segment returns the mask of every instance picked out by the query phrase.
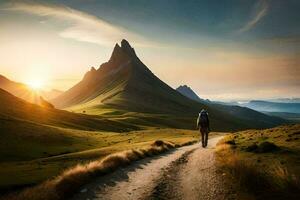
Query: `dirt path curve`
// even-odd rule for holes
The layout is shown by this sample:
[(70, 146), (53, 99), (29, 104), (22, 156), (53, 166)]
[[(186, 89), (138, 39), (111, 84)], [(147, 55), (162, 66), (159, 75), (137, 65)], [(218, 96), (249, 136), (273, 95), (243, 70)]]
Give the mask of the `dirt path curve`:
[(222, 172), (218, 170), (215, 164), (215, 155), (213, 150), (220, 137), (209, 140), (209, 146), (203, 150), (198, 143), (198, 148), (186, 152), (178, 159), (170, 164), (167, 168), (149, 197), (146, 199), (155, 200), (168, 200), (166, 199), (179, 200), (183, 199), (186, 200), (231, 200), (237, 199), (234, 188), (232, 187), (229, 179)]
[(232, 189), (228, 188), (220, 173), (216, 169), (214, 162), (214, 154), (212, 149), (221, 137), (217, 137), (210, 140), (208, 148), (204, 149), (199, 144), (183, 147), (153, 158), (147, 158), (137, 162), (125, 168), (120, 169), (113, 173), (96, 179), (94, 182), (83, 187), (79, 193), (74, 196), (73, 200), (114, 200), (159, 199), (206, 199), (235, 199)]

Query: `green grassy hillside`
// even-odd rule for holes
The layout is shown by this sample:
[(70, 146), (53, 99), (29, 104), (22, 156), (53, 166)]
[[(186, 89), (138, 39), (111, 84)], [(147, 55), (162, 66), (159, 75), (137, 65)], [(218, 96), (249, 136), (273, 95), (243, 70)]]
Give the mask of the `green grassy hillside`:
[(20, 135), (11, 136), (9, 133), (5, 134), (1, 132), (0, 151), (1, 158), (0, 163), (0, 190), (5, 191), (17, 188), (36, 184), (57, 175), (68, 168), (80, 163), (85, 163), (108, 155), (119, 151), (137, 148), (147, 147), (156, 140), (160, 140), (169, 141), (176, 144), (180, 144), (199, 139), (199, 135), (198, 131), (193, 131), (178, 129), (156, 129), (140, 131), (134, 131), (122, 133), (103, 132), (93, 131), (80, 131), (72, 129), (56, 129), (55, 132), (47, 127), (40, 131), (44, 134), (37, 137), (33, 134), (24, 136), (19, 131)]
[[(0, 89), (0, 170), (0, 190), (6, 190), (14, 188), (38, 183), (42, 181), (58, 174), (67, 168), (81, 162), (85, 162), (105, 156), (118, 151), (146, 146), (155, 140), (160, 139), (177, 143), (184, 143), (198, 138), (198, 132), (194, 131), (170, 129), (162, 129), (154, 128), (152, 123), (146, 126), (136, 125), (129, 120), (125, 122), (121, 122), (117, 119), (107, 119), (103, 117), (78, 114), (60, 110), (41, 107), (27, 102), (12, 95), (5, 91)], [(143, 128), (149, 130), (139, 130)]]
[(132, 126), (128, 124), (124, 124), (116, 121), (97, 116), (92, 116), (81, 114), (77, 114), (61, 110), (54, 109), (50, 108), (41, 107), (37, 105), (29, 103), (12, 95), (5, 91), (0, 89), (0, 119), (2, 123), (11, 124), (15, 124), (21, 122), (26, 124), (27, 122), (29, 127), (33, 124), (40, 124), (60, 127), (65, 128), (74, 128), (84, 130), (118, 131), (117, 132), (140, 129), (138, 127)]

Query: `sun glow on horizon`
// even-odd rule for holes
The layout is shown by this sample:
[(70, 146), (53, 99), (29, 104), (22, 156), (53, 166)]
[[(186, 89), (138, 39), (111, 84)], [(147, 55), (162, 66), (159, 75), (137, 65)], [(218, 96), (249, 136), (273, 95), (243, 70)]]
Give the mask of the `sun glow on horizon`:
[(22, 79), (26, 84), (26, 85), (34, 91), (38, 91), (43, 89), (43, 90), (47, 89), (49, 80), (52, 76), (52, 73), (50, 65), (45, 62), (44, 63), (40, 62), (36, 62), (27, 67), (26, 70), (23, 75)]
[(29, 81), (27, 81), (27, 85), (34, 90), (39, 90), (43, 88), (44, 86), (44, 82), (42, 80), (38, 79), (33, 79)]

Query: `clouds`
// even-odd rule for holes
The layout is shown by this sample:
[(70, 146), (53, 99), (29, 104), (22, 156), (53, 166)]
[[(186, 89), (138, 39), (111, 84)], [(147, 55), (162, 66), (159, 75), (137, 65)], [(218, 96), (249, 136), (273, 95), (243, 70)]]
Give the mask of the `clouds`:
[(94, 43), (102, 45), (111, 45), (117, 41), (119, 41), (124, 38), (138, 43), (142, 43), (143, 39), (139, 36), (129, 31), (117, 26), (111, 24), (95, 16), (71, 8), (66, 6), (46, 4), (29, 2), (15, 2), (6, 4), (1, 10), (23, 12), (34, 15), (56, 19), (58, 24), (62, 24), (65, 28), (59, 31), (59, 35), (64, 38), (70, 38), (79, 41)]
[(236, 32), (241, 33), (246, 32), (248, 31), (255, 27), (258, 22), (268, 13), (269, 9), (269, 5), (267, 0), (259, 0), (255, 6), (254, 13), (250, 20), (242, 27)]

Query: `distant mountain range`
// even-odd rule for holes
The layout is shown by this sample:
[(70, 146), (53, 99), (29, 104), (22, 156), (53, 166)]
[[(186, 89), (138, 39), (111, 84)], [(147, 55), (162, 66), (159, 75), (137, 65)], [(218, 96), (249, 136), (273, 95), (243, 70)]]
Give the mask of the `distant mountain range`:
[(272, 115), (277, 116), (289, 116), (289, 118), (293, 116), (297, 116), (298, 118), (298, 115), (293, 115), (296, 114), (300, 114), (300, 98), (289, 98), (271, 99), (266, 101), (264, 100), (252, 100), (248, 102), (242, 103), (240, 103), (236, 101), (227, 102), (217, 101), (213, 101), (201, 99), (191, 88), (186, 85), (185, 85), (178, 87), (176, 90), (185, 96), (196, 101), (201, 102), (213, 104), (218, 104), (232, 106), (240, 106), (245, 107), (262, 112), (270, 114), (273, 113)]
[(51, 101), (56, 107), (66, 109), (75, 112), (83, 112), (87, 114), (93, 114), (117, 117), (119, 119), (123, 119), (125, 123), (140, 123), (143, 125), (152, 125), (156, 126), (160, 125), (169, 127), (186, 128), (195, 128), (195, 119), (199, 111), (203, 108), (209, 111), (212, 123), (215, 130), (235, 130), (249, 128), (259, 128), (270, 127), (286, 122), (278, 117), (271, 117), (261, 113), (246, 108), (221, 105), (213, 105), (193, 100), (173, 89), (153, 74), (142, 62), (137, 56), (135, 51), (126, 40), (122, 40), (121, 45), (116, 44), (108, 62), (104, 63), (97, 69), (93, 68), (85, 74), (82, 80), (70, 89)]
[(266, 112), (278, 112), (295, 113), (300, 113), (300, 103), (284, 103), (272, 102), (266, 101), (254, 100), (247, 103), (241, 104), (243, 106), (256, 110)]
[(63, 92), (58, 90), (44, 91), (45, 90), (35, 91), (33, 90), (25, 84), (16, 82), (9, 79), (2, 75), (0, 75), (0, 88), (7, 91), (15, 96), (32, 103), (38, 104), (42, 104), (47, 100), (52, 99), (56, 97), (62, 93)]
[(276, 99), (275, 99), (265, 100), (271, 102), (284, 103), (300, 103), (300, 98), (278, 98)]
[(212, 103), (224, 105), (233, 105), (245, 107), (261, 112), (266, 113), (276, 113), (276, 117), (278, 115), (279, 117), (280, 113), (286, 113), (282, 116), (288, 116), (285, 114), (291, 114), (290, 116), (294, 116), (293, 114), (300, 114), (300, 103), (297, 103), (298, 99), (288, 99), (282, 100), (284, 99), (278, 100), (273, 99), (271, 100), (252, 100), (248, 102), (240, 102), (234, 101), (230, 102), (212, 101)]

